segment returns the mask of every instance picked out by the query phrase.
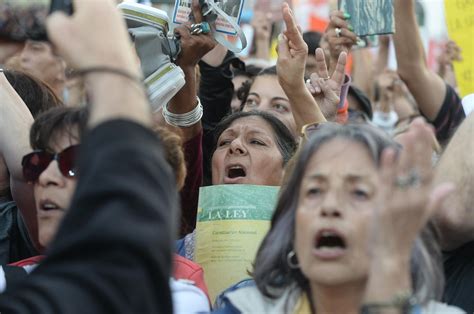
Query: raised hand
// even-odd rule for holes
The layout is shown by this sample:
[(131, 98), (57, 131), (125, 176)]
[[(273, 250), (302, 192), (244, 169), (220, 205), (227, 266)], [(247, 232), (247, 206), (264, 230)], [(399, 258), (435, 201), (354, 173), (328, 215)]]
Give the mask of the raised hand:
[(416, 237), (432, 215), (439, 209), (443, 201), (453, 190), (454, 186), (448, 182), (435, 186), (433, 182), (433, 169), (431, 160), (432, 152), (431, 140), (433, 136), (433, 129), (421, 117), (412, 122), (408, 131), (399, 140), (403, 147), (398, 157), (395, 151), (391, 149), (384, 152), (381, 160), (378, 204), (375, 209), (373, 234), (370, 245), (374, 257), (386, 261), (393, 259), (405, 263), (409, 260), (412, 247)]
[(343, 51), (339, 56), (335, 69), (331, 76), (329, 74), (325, 59), (323, 50), (319, 48), (315, 51), (316, 65), (316, 72), (311, 74), (310, 79), (307, 80), (306, 85), (309, 90), (320, 107), (327, 120), (334, 120), (337, 113), (337, 107), (340, 102), (341, 88), (344, 82), (346, 61), (347, 59), (347, 54)]
[(304, 42), (301, 31), (297, 25), (292, 11), (286, 2), (282, 7), (283, 20), (284, 20), (287, 29), (279, 36), (278, 47), (277, 72), (280, 84), (284, 90), (287, 89), (292, 89), (304, 86), (304, 76), (306, 59), (308, 54), (308, 45)]
[(347, 20), (350, 20), (350, 16), (345, 13), (341, 11), (333, 11), (330, 16), (330, 21), (327, 27), (323, 36), (323, 41), (327, 44), (330, 54), (330, 59), (331, 64), (328, 65), (330, 69), (334, 69), (336, 65), (337, 61), (339, 57), (342, 52), (349, 53), (353, 45), (357, 44), (357, 37), (354, 32), (353, 34), (352, 27)]
[[(176, 62), (184, 71), (187, 68), (194, 68), (204, 55), (205, 55), (215, 47), (216, 43), (210, 33), (204, 34), (206, 33), (196, 34), (192, 35), (190, 31), (190, 22), (188, 24), (175, 28), (175, 33), (179, 36), (181, 44), (181, 51)], [(194, 0), (192, 3), (192, 10), (195, 24), (202, 23), (203, 19), (199, 1)]]

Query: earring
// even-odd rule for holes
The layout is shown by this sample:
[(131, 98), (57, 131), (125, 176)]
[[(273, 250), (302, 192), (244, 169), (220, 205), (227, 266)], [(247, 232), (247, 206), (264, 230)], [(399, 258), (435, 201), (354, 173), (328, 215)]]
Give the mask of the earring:
[(287, 262), (288, 266), (292, 269), (298, 269), (299, 267), (299, 265), (296, 254), (292, 249), (287, 255)]

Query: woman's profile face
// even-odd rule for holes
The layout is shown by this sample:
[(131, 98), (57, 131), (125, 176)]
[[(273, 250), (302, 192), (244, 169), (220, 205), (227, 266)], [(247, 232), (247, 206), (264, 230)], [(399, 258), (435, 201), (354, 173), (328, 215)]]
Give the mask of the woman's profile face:
[(277, 186), (281, 184), (283, 173), (283, 159), (280, 151), (277, 145), (274, 132), (271, 126), (263, 119), (257, 116), (250, 116), (237, 119), (221, 134), (217, 142), (217, 147), (213, 155), (212, 162), (212, 185), (225, 184), (242, 184), (265, 185)]
[(279, 83), (277, 75), (262, 75), (256, 77), (250, 88), (249, 93), (244, 106), (243, 111), (248, 111), (255, 110), (264, 111), (274, 115), (276, 117), (294, 134), (296, 134), (296, 124), (294, 120), (289, 100)]
[(295, 250), (302, 273), (308, 278), (311, 284), (326, 285), (335, 285), (365, 281), (368, 273), (369, 262), (368, 253), (368, 234), (375, 202), (378, 178), (376, 166), (368, 151), (362, 144), (344, 139), (333, 139), (321, 146), (311, 158), (306, 168), (299, 193), (299, 199), (296, 213), (295, 238)]
[[(58, 162), (54, 159), (41, 174), (34, 186), (34, 194), (36, 203), (38, 227), (39, 241), (44, 247), (48, 246), (58, 230), (59, 226), (69, 207), (78, 180), (74, 177), (66, 177), (60, 172)], [(51, 147), (54, 153), (58, 153), (71, 146), (79, 144), (77, 140), (78, 136), (72, 137), (66, 134), (59, 134), (53, 137)], [(77, 130), (73, 133), (77, 134)]]

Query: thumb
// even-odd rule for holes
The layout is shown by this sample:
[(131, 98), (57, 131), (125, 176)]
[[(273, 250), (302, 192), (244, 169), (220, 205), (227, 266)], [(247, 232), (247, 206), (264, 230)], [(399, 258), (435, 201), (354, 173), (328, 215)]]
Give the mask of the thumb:
[(428, 205), (427, 218), (429, 218), (435, 213), (440, 210), (443, 204), (447, 197), (453, 193), (456, 187), (453, 183), (447, 182), (449, 183), (443, 183), (435, 187), (431, 193), (429, 199)]
[(72, 29), (71, 21), (71, 17), (60, 11), (56, 11), (47, 18), (46, 23), (46, 28), (48, 36), (49, 41), (57, 48), (60, 54), (64, 57), (64, 52), (62, 43), (64, 42), (64, 38), (75, 38)]

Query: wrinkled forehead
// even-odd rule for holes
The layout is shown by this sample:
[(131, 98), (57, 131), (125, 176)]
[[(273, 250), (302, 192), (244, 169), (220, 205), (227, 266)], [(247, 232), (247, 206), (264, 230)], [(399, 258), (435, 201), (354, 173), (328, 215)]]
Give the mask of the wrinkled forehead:
[(339, 177), (353, 180), (359, 178), (374, 179), (378, 173), (378, 168), (370, 153), (368, 148), (358, 142), (342, 138), (335, 138), (322, 144), (314, 151), (305, 168), (305, 177)]
[(235, 135), (252, 133), (256, 133), (267, 136), (275, 140), (275, 133), (273, 129), (269, 123), (261, 117), (257, 116), (246, 116), (248, 117), (243, 117), (236, 120), (232, 122), (229, 126), (222, 134), (231, 134)]

